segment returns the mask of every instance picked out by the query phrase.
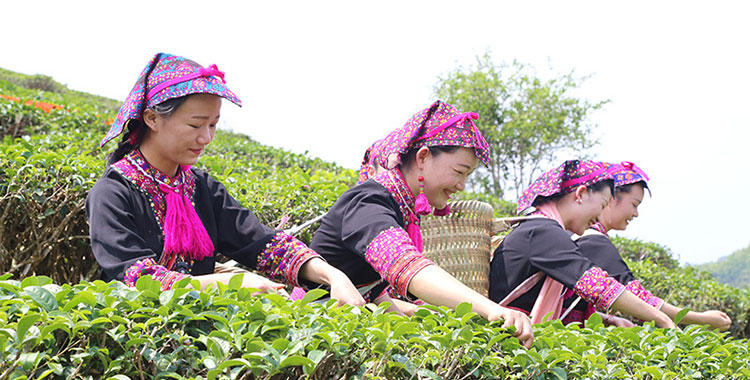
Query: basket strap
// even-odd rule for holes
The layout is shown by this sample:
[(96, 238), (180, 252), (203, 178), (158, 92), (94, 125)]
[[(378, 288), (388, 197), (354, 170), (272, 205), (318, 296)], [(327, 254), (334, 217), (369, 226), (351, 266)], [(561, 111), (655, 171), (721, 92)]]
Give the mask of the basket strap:
[(544, 272), (540, 271), (525, 280), (512, 291), (502, 300), (497, 303), (501, 306), (506, 306), (508, 305), (519, 297), (527, 292), (537, 284), (540, 280), (546, 276)]
[(543, 218), (543, 216), (537, 215), (532, 215), (530, 216), (522, 216), (499, 218), (495, 218), (492, 223), (492, 228), (491, 235), (495, 235), (499, 233), (504, 232), (510, 229), (510, 228), (523, 221), (538, 218)]

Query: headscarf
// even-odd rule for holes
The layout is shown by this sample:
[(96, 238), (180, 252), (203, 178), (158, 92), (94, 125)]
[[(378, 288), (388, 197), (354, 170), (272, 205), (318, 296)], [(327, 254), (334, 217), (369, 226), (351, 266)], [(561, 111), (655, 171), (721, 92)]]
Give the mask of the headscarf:
[(551, 170), (544, 173), (539, 177), (527, 188), (523, 192), (518, 201), (518, 205), (517, 212), (524, 215), (529, 208), (536, 205), (535, 203), (538, 197), (548, 197), (557, 194), (565, 194), (571, 192), (579, 186), (588, 186), (609, 179), (613, 178), (602, 163), (585, 160), (568, 160), (561, 165)]
[(643, 182), (644, 188), (648, 190), (650, 195), (650, 190), (647, 183), (650, 180), (644, 171), (633, 163), (628, 161), (623, 161), (619, 164), (611, 163), (603, 163), (609, 173), (613, 178), (615, 183), (615, 187), (620, 187), (640, 182)]
[(485, 166), (489, 165), (490, 155), (489, 146), (473, 120), (477, 119), (479, 115), (473, 112), (462, 113), (450, 104), (437, 100), (433, 104), (414, 115), (404, 126), (391, 132), (383, 139), (378, 141), (371, 147), (370, 160), (376, 162), (382, 167), (390, 169), (401, 163), (402, 156), (413, 148), (443, 146), (457, 146), (473, 148), (476, 156)]
[(241, 100), (225, 86), (224, 72), (220, 71), (215, 64), (205, 68), (193, 61), (186, 58), (165, 53), (157, 53), (148, 63), (141, 73), (130, 93), (121, 107), (109, 131), (99, 144), (102, 146), (122, 133), (128, 122), (132, 119), (142, 120), (144, 110), (167, 100), (195, 93), (206, 93), (220, 96), (240, 106), (242, 105)]
[(371, 152), (372, 150), (380, 140), (378, 140), (366, 149), (361, 165), (358, 178), (358, 184), (366, 181), (369, 177), (368, 171), (370, 166), (374, 164), (373, 156)]

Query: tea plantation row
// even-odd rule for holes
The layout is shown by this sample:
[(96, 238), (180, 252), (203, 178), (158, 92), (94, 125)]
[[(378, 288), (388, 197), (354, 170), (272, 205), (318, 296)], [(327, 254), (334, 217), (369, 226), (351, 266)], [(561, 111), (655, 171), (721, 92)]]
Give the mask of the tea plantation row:
[[(734, 320), (730, 337), (693, 326), (682, 331), (663, 331), (649, 326), (630, 329), (603, 328), (599, 320), (591, 320), (586, 328), (564, 328), (556, 322), (536, 326), (536, 344), (525, 351), (495, 323), (486, 323), (463, 306), (456, 312), (438, 308), (425, 309), (412, 319), (384, 313), (381, 308), (337, 308), (330, 304), (290, 303), (276, 295), (251, 296), (249, 291), (232, 286), (206, 292), (195, 291), (186, 284), (161, 294), (147, 278), (131, 290), (118, 283), (89, 282), (98, 277), (97, 265), (91, 257), (83, 206), (86, 193), (104, 170), (106, 153), (97, 146), (116, 110), (117, 102), (74, 92), (42, 80), (45, 90), (30, 88), (41, 82), (0, 70), (0, 273), (7, 273), (0, 285), (0, 378), (263, 378), (284, 379), (307, 375), (313, 378), (538, 378), (747, 378), (749, 329), (750, 293), (715, 282), (707, 273), (679, 267), (669, 251), (656, 244), (618, 238), (617, 243), (646, 287), (673, 303), (699, 310), (715, 308), (727, 311)], [(355, 173), (326, 162), (258, 144), (245, 136), (219, 131), (198, 164), (220, 179), (241, 203), (254, 210), (262, 222), (275, 226), (285, 215), (291, 219), (286, 228), (323, 213), (344, 190), (355, 183)], [(498, 206), (508, 203), (484, 197)], [(309, 230), (300, 237), (309, 240)]]

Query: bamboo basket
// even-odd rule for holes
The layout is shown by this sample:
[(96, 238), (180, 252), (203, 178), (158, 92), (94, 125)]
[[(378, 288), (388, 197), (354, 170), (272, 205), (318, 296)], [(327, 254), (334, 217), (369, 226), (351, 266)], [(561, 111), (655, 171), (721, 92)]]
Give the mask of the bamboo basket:
[(489, 203), (473, 200), (467, 201), (458, 201), (450, 203), (451, 212), (448, 216), (442, 217), (427, 216), (422, 219), (421, 226), (424, 248), (424, 255), (463, 283), (486, 297), (488, 295), (489, 283), (490, 255), (491, 234), (493, 230), (493, 208)]

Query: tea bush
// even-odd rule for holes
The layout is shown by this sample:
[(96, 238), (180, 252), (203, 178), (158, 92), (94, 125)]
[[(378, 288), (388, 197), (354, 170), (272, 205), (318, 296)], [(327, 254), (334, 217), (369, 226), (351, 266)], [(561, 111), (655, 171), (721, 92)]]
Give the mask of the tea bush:
[(455, 311), (436, 307), (423, 307), (411, 318), (384, 312), (384, 307), (337, 307), (332, 303), (310, 303), (326, 292), (316, 289), (300, 301), (290, 302), (276, 294), (252, 295), (252, 290), (241, 288), (238, 276), (229, 285), (198, 292), (184, 279), (172, 291), (160, 292), (160, 284), (147, 276), (139, 280), (134, 289), (115, 281), (56, 285), (46, 277), (29, 277), (20, 282), (5, 275), (0, 278), (0, 378), (153, 379), (494, 379), (638, 378), (647, 379), (737, 379), (750, 376), (750, 350), (747, 340), (730, 339), (701, 327), (691, 327), (684, 330), (662, 330), (650, 325), (628, 329), (604, 327), (598, 315), (589, 320), (584, 327), (564, 327), (557, 321), (535, 326), (535, 342), (531, 349), (523, 349), (498, 322), (490, 323), (471, 312), (469, 304), (461, 304)]
[(612, 239), (613, 244), (617, 247), (621, 255), (625, 260), (634, 261), (640, 261), (648, 259), (653, 263), (660, 265), (665, 268), (670, 269), (674, 269), (679, 267), (679, 262), (668, 248), (659, 244), (650, 242), (644, 242), (640, 240), (614, 236)]

